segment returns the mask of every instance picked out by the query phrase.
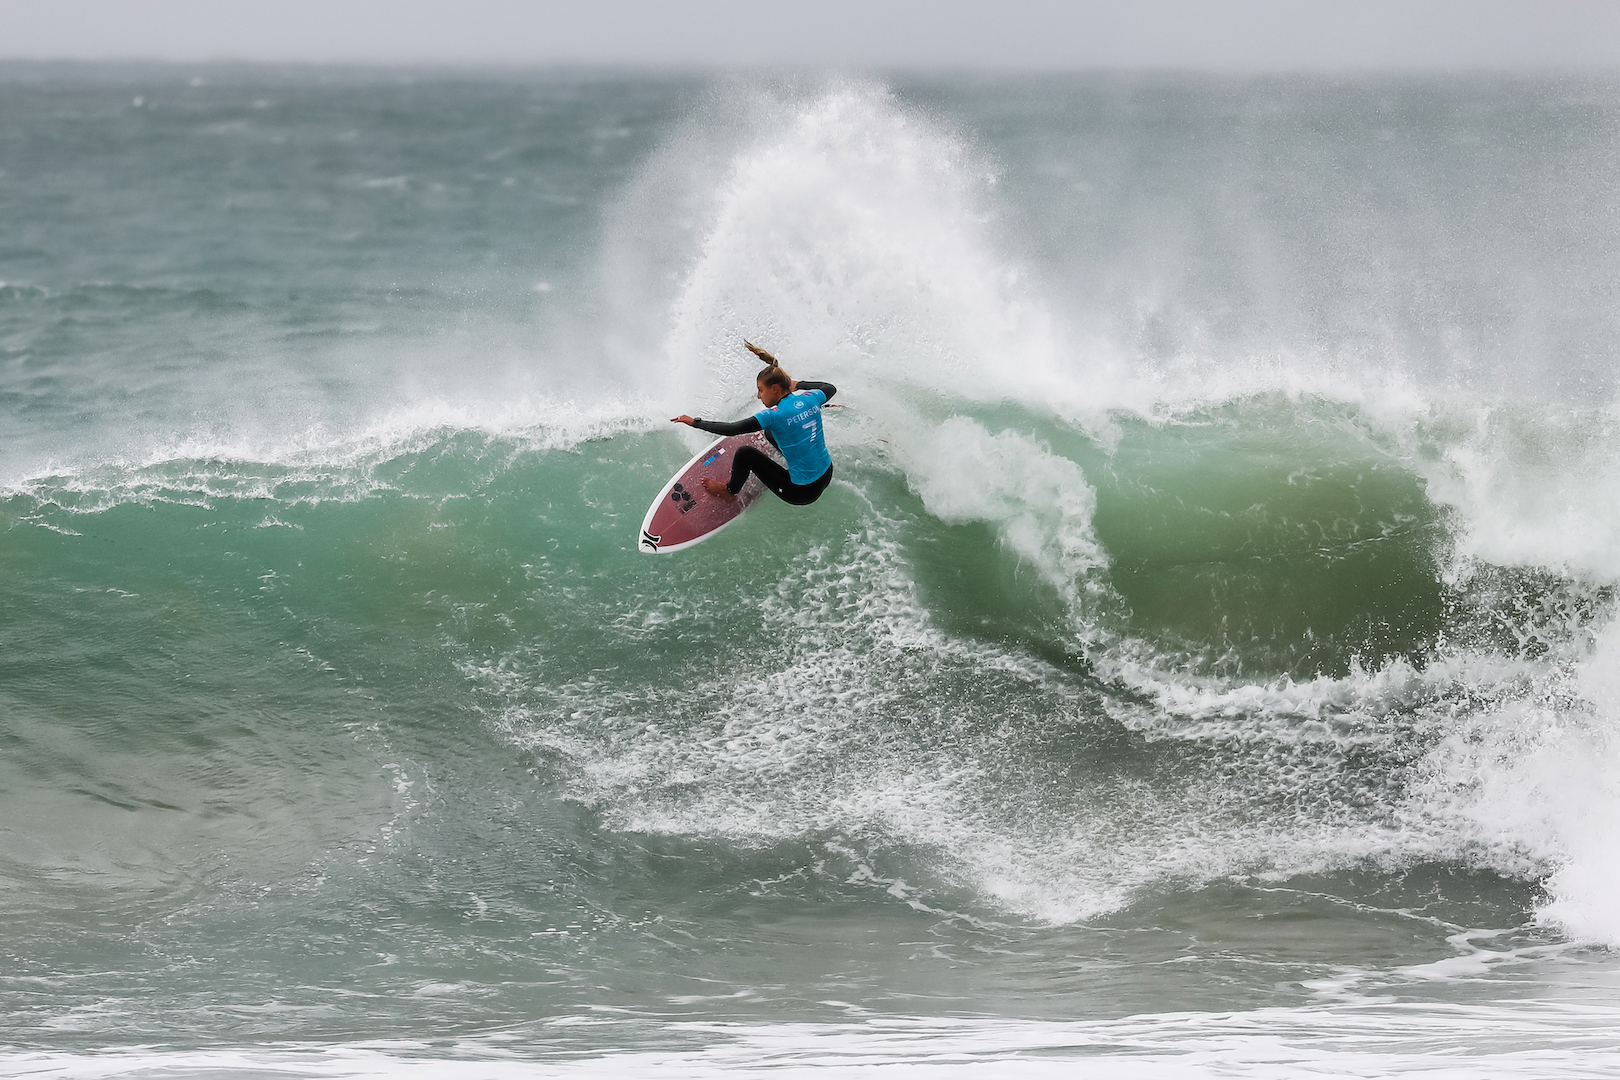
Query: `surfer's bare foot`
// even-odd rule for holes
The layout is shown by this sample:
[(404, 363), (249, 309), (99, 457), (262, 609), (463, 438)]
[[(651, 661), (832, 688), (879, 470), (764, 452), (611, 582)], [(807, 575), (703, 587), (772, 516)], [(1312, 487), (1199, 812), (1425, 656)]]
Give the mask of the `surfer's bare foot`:
[(733, 499), (736, 497), (725, 483), (713, 477), (703, 477), (702, 482), (703, 487), (710, 495), (727, 500)]

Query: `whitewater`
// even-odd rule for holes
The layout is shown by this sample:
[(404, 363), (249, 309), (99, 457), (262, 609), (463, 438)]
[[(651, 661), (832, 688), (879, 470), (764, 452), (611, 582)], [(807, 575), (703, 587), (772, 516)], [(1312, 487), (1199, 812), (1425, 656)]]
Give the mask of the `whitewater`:
[[(0, 66), (0, 901), (0, 1071), (17, 1076), (1062, 1076), (1601, 1076), (1620, 1070), (1620, 376), (1620, 84), (1607, 78), (1078, 76), (782, 79), (540, 72), (9, 63)], [(743, 416), (754, 392), (746, 337), (840, 391), (826, 424), (837, 479), (813, 509), (765, 502), (701, 549), (653, 559), (635, 550), (646, 502), (701, 442), (670, 415)]]

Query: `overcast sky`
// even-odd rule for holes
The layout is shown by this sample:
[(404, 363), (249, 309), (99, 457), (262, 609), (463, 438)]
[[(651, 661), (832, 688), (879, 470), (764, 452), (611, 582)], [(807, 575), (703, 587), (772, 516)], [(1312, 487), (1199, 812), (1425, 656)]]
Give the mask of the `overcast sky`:
[(292, 0), (0, 0), (0, 57), (403, 62), (593, 63), (634, 65), (1045, 68), (1190, 68), (1228, 70), (1400, 68), (1620, 68), (1620, 0), (997, 0), (806, 0), (797, 4), (770, 0)]

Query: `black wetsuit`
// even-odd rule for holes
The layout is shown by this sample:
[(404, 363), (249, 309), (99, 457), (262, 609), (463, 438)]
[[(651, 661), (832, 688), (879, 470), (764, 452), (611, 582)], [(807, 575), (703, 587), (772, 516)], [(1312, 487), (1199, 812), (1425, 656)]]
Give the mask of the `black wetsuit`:
[[(741, 491), (750, 474), (759, 476), (763, 483), (780, 498), (793, 505), (807, 505), (817, 500), (830, 483), (833, 471), (830, 464), (821, 476), (806, 484), (794, 484), (786, 468), (753, 447), (744, 447), (735, 454), (728, 490), (734, 495)], [(718, 422), (694, 418), (692, 427), (724, 437), (762, 430), (762, 425), (755, 415), (736, 422)], [(821, 391), (829, 401), (837, 391), (831, 383), (800, 380), (796, 390), (806, 391), (811, 390)], [(775, 444), (768, 431), (765, 437)]]

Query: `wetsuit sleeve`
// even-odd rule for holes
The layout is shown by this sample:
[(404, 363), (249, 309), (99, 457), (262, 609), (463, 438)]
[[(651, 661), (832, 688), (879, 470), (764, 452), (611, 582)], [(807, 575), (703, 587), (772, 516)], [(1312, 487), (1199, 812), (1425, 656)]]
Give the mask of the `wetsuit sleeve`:
[(722, 436), (728, 436), (763, 430), (757, 416), (751, 416), (736, 422), (722, 422), (705, 420), (701, 418), (694, 418), (692, 426), (700, 430)]
[(836, 391), (836, 387), (831, 383), (806, 380), (799, 380), (796, 387), (800, 390), (812, 390), (821, 391), (830, 402)]

